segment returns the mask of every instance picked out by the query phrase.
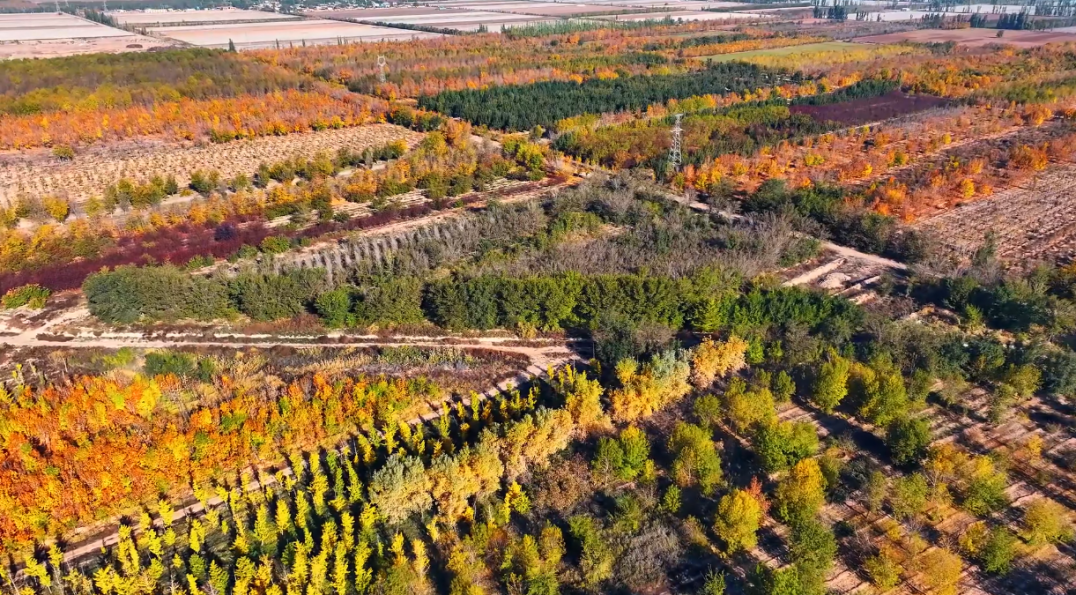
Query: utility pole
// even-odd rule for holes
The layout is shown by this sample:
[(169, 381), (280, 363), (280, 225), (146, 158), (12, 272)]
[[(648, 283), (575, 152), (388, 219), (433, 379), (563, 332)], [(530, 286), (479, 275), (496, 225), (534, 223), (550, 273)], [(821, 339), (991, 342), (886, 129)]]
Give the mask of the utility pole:
[(678, 171), (682, 160), (682, 132), (681, 121), (684, 114), (676, 114), (675, 119), (674, 126), (672, 130), (672, 143), (670, 148), (668, 160), (670, 169), (674, 172)]
[(377, 59), (377, 65), (380, 71), (378, 76), (381, 83), (386, 83), (386, 77), (387, 61), (385, 56), (379, 55)]

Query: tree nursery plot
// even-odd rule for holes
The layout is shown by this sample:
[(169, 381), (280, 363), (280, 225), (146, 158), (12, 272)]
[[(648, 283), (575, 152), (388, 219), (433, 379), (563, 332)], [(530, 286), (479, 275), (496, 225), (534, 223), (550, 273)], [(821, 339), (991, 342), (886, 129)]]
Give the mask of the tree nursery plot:
[(699, 95), (716, 87), (739, 93), (752, 90), (776, 80), (777, 73), (740, 63), (712, 66), (704, 71), (674, 75), (639, 75), (623, 78), (589, 80), (582, 83), (564, 82), (544, 82), (523, 86), (502, 86), (476, 91), (447, 91), (432, 97), (420, 97), (419, 106), (462, 118), (475, 124), (511, 130), (525, 130), (536, 126), (551, 127), (560, 119), (586, 113), (597, 113), (641, 109), (653, 103)]
[[(222, 46), (0, 63), (0, 497), (1, 584), (14, 595), (532, 595), (630, 593), (789, 595), (844, 593), (1067, 593), (1076, 578), (1076, 452), (1071, 431), (1076, 393), (1076, 224), (1069, 186), (1076, 157), (1076, 44), (1026, 44), (1028, 29), (1071, 24), (1063, 6), (997, 17), (941, 12), (886, 23), (879, 3), (813, 8), (814, 19), (779, 10), (729, 23), (720, 4), (598, 0), (587, 5), (483, 0), (406, 7), (306, 10), (315, 17), (394, 20), (421, 39), (352, 43), (343, 33), (374, 25), (210, 10), (158, 13), (200, 20), (180, 27), (193, 43)], [(694, 22), (603, 15), (644, 9), (715, 16)], [(295, 31), (296, 48), (227, 33)], [(300, 43), (304, 26), (342, 32), (322, 45)], [(112, 26), (111, 16), (76, 6), (77, 21)], [(544, 21), (498, 32), (479, 25), (508, 19)], [(857, 43), (857, 36), (907, 36), (906, 44)], [(439, 28), (466, 24), (479, 30), (450, 36)], [(947, 43), (969, 35), (992, 44)], [(604, 17), (560, 19), (584, 11)]]
[(95, 198), (100, 199), (109, 188), (125, 177), (132, 182), (143, 184), (155, 177), (174, 176), (181, 187), (188, 186), (193, 172), (217, 171), (222, 179), (231, 180), (240, 175), (254, 176), (260, 164), (282, 161), (297, 155), (314, 155), (320, 152), (334, 154), (342, 148), (361, 153), (371, 147), (386, 145), (399, 139), (413, 146), (422, 134), (389, 124), (372, 124), (363, 126), (307, 132), (282, 136), (258, 137), (248, 142), (205, 146), (184, 146), (168, 143), (156, 144), (110, 154), (106, 151), (96, 153), (91, 150), (65, 161), (58, 160), (46, 152), (23, 161), (0, 167), (0, 177), (3, 181), (0, 200), (10, 206), (22, 199), (54, 197), (65, 199), (77, 213), (85, 215), (84, 203)]

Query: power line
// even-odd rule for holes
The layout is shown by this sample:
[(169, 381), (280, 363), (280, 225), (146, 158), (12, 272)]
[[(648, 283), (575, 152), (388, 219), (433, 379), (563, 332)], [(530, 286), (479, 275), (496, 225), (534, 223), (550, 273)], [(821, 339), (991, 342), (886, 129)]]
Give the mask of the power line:
[(379, 55), (377, 59), (377, 65), (380, 70), (379, 75), (379, 80), (382, 84), (386, 82), (386, 77), (387, 61), (385, 56)]

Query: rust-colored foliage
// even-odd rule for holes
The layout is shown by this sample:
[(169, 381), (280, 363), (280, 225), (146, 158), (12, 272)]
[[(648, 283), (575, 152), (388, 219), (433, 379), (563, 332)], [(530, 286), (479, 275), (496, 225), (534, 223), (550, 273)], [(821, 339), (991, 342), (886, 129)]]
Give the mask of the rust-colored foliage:
[(0, 467), (0, 541), (6, 544), (40, 538), (101, 518), (190, 485), (200, 485), (252, 463), (278, 460), (283, 452), (312, 447), (358, 429), (395, 420), (418, 398), (435, 395), (437, 389), (423, 381), (359, 376), (331, 380), (316, 373), (284, 384), (267, 379), (240, 381), (224, 376), (202, 389), (211, 395), (202, 402), (191, 403), (174, 375), (120, 381), (112, 377), (79, 377), (68, 385), (34, 389), (24, 385), (0, 395), (0, 442), (3, 463)]
[(188, 99), (114, 108), (102, 107), (71, 111), (28, 115), (0, 115), (0, 149), (22, 149), (63, 145), (69, 146), (121, 140), (141, 136), (163, 136), (171, 140), (203, 140), (222, 141), (365, 124), (383, 120), (389, 108), (386, 102), (337, 90), (324, 89), (319, 91), (290, 90), (257, 96), (253, 95), (203, 100)]

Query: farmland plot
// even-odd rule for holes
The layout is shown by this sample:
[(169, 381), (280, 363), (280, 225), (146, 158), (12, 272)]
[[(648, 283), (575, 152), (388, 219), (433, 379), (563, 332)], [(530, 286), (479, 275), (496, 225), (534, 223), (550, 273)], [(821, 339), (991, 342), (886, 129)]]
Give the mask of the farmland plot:
[(60, 14), (10, 14), (0, 16), (0, 41), (12, 42), (109, 37), (130, 37), (130, 33), (93, 22), (72, 15)]
[(789, 111), (794, 114), (804, 113), (820, 121), (832, 121), (850, 125), (859, 125), (865, 122), (874, 122), (902, 116), (943, 106), (948, 102), (944, 99), (923, 95), (907, 95), (899, 91), (894, 91), (882, 96), (856, 99), (840, 103), (824, 105), (792, 105)]
[[(1052, 31), (1006, 31), (1003, 38), (997, 38), (997, 31), (993, 29), (977, 28), (938, 30), (918, 30), (856, 38), (856, 42), (881, 44), (907, 42), (924, 43), (932, 42), (937, 43), (950, 42), (975, 47), (997, 44), (1011, 45), (1021, 48), (1037, 47), (1050, 43), (1070, 42), (1076, 40), (1076, 34)], [(911, 13), (898, 13), (905, 16)]]
[(204, 23), (221, 23), (295, 20), (301, 18), (295, 15), (261, 11), (236, 9), (229, 8), (218, 10), (178, 10), (122, 11), (110, 12), (109, 15), (122, 25), (132, 25), (138, 27), (151, 26), (182, 25)]
[(434, 37), (439, 34), (319, 19), (298, 21), (233, 24), (200, 25), (151, 28), (153, 34), (198, 46), (225, 48), (232, 42), (238, 48), (265, 48), (304, 45), (336, 44), (342, 41), (373, 41), (406, 40)]
[(770, 18), (769, 15), (739, 12), (719, 12), (674, 10), (676, 11), (604, 16), (594, 18), (611, 21), (640, 21), (670, 19), (674, 21), (717, 21), (746, 20), (750, 19), (759, 20)]
[[(383, 22), (390, 24), (431, 27), (463, 31), (474, 31), (484, 26), (490, 31), (499, 31), (502, 26), (507, 27), (527, 25), (554, 21), (552, 19), (536, 17), (530, 15), (485, 11), (441, 11), (422, 14), (386, 17)], [(370, 23), (375, 19), (365, 19)]]
[(133, 51), (169, 45), (168, 43), (107, 26), (68, 14), (41, 13), (0, 14), (0, 59), (40, 57), (53, 57), (88, 53)]
[(267, 137), (225, 144), (179, 148), (171, 145), (155, 148), (140, 148), (121, 155), (86, 155), (71, 162), (33, 161), (0, 165), (0, 204), (7, 204), (24, 194), (33, 197), (55, 195), (65, 197), (75, 205), (102, 194), (106, 188), (125, 177), (133, 181), (150, 179), (155, 175), (175, 175), (181, 185), (188, 184), (192, 171), (216, 169), (227, 180), (241, 173), (251, 175), (261, 162), (276, 162), (296, 155), (311, 156), (320, 151), (334, 153), (337, 149), (345, 147), (358, 151), (402, 139), (413, 145), (421, 138), (420, 134), (389, 124), (373, 125), (276, 137)]
[(992, 232), (995, 236), (998, 257), (1018, 268), (1030, 265), (1037, 261), (1067, 263), (1076, 258), (1076, 210), (1072, 203), (1072, 189), (1076, 181), (1076, 166), (1066, 165), (1049, 170), (1022, 184), (998, 193), (990, 198), (959, 206), (954, 210), (919, 222), (915, 227), (933, 234), (956, 257), (967, 257), (983, 244), (986, 234)]

